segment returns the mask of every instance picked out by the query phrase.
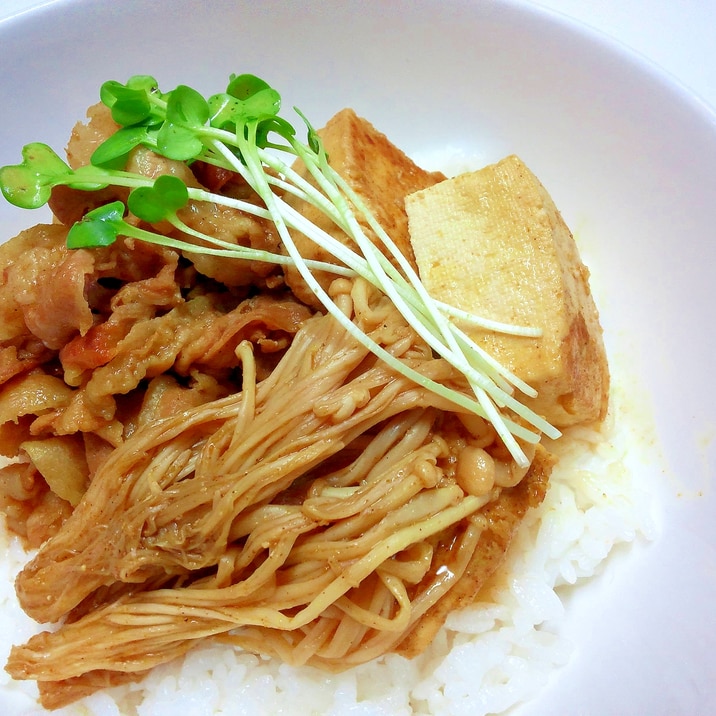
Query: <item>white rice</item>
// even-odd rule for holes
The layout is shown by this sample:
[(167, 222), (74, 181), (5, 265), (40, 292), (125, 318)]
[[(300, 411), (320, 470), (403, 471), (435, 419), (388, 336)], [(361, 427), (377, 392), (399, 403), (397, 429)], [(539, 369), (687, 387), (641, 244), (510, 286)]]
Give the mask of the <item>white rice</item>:
[[(492, 589), (489, 601), (452, 614), (427, 652), (411, 662), (394, 654), (335, 676), (310, 668), (295, 668), (224, 646), (200, 646), (178, 662), (156, 668), (143, 682), (96, 694), (55, 713), (59, 716), (176, 716), (289, 714), (334, 716), (349, 714), (356, 716), (446, 714), (452, 716), (498, 714), (535, 696), (555, 670), (569, 661), (573, 646), (561, 633), (565, 620), (564, 601), (572, 585), (586, 581), (596, 573), (615, 546), (633, 541), (640, 535), (649, 538), (653, 529), (649, 498), (639, 486), (639, 448), (649, 449), (642, 425), (635, 425), (635, 411), (626, 405), (623, 391), (613, 390), (611, 414), (601, 432), (577, 428), (551, 447), (561, 455), (543, 506), (527, 515), (515, 540), (508, 563)], [(0, 561), (0, 658), (4, 663), (11, 644), (25, 641), (38, 627), (21, 612), (12, 587), (15, 575), (28, 558), (16, 540), (2, 535), (5, 558)], [(0, 703), (5, 716), (38, 716), (45, 713), (37, 704), (34, 683), (12, 681), (0, 671)]]

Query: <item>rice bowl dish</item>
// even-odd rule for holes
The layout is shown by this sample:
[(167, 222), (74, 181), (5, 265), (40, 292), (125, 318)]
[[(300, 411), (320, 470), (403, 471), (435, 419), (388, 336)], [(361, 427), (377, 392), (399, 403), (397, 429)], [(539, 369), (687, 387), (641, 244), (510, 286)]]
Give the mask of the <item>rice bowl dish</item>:
[[(232, 691), (228, 691), (220, 684), (231, 685), (232, 690), (238, 681), (246, 681), (249, 697), (246, 701), (245, 713), (249, 713), (258, 707), (259, 702), (265, 709), (270, 702), (269, 712), (278, 712), (289, 709), (295, 710), (295, 701), (306, 705), (307, 713), (339, 713), (358, 704), (374, 712), (385, 712), (386, 704), (393, 713), (400, 703), (400, 709), (406, 713), (421, 713), (432, 714), (468, 712), (474, 713), (478, 704), (483, 703), (483, 713), (499, 712), (529, 697), (531, 691), (546, 680), (547, 676), (554, 667), (565, 662), (569, 649), (559, 634), (559, 629), (553, 630), (550, 626), (558, 623), (563, 608), (557, 595), (553, 590), (567, 584), (573, 585), (578, 581), (592, 576), (601, 562), (606, 558), (616, 544), (634, 540), (639, 529), (648, 525), (644, 509), (647, 502), (642, 491), (637, 488), (626, 464), (627, 444), (631, 444), (631, 450), (634, 450), (635, 432), (625, 432), (624, 419), (614, 404), (614, 395), (610, 399), (613, 411), (601, 429), (596, 425), (585, 427), (578, 422), (576, 426), (564, 428), (566, 434), (553, 442), (548, 440), (548, 451), (557, 457), (557, 471), (553, 474), (548, 492), (540, 506), (531, 509), (523, 519), (515, 540), (511, 546), (507, 563), (500, 566), (489, 578), (488, 583), (478, 582), (480, 590), (476, 605), (470, 608), (451, 611), (443, 630), (436, 633), (429, 627), (431, 645), (422, 653), (424, 646), (417, 649), (411, 646), (406, 653), (413, 658), (409, 661), (405, 660), (401, 654), (380, 656), (361, 666), (354, 667), (340, 676), (328, 675), (307, 667), (293, 667), (281, 664), (280, 660), (268, 658), (253, 654), (249, 651), (238, 650), (230, 645), (205, 647), (198, 650), (193, 649), (183, 659), (183, 665), (168, 664), (166, 668), (171, 673), (158, 676), (151, 675), (148, 681), (141, 686), (135, 685), (111, 689), (111, 681), (100, 693), (79, 699), (78, 705), (84, 702), (91, 711), (95, 711), (91, 704), (93, 699), (101, 701), (107, 698), (110, 691), (115, 691), (118, 707), (121, 713), (153, 713), (162, 708), (166, 708), (183, 703), (188, 683), (192, 691), (198, 686), (198, 691), (203, 694), (202, 703), (205, 708), (208, 697), (202, 684), (211, 684), (216, 691), (215, 700), (211, 707), (211, 711), (219, 713), (234, 709), (235, 698)], [(100, 431), (111, 427), (111, 423), (102, 428), (103, 422), (97, 422), (97, 417), (92, 417), (92, 405), (97, 399), (88, 398), (81, 404), (82, 412), (77, 414), (77, 409), (72, 407), (84, 390), (89, 391), (93, 378), (85, 386), (81, 384), (77, 392), (68, 404), (63, 397), (56, 403), (51, 397), (47, 407), (58, 405), (57, 409), (46, 414), (42, 400), (38, 407), (21, 408), (16, 421), (28, 411), (37, 415), (37, 422), (44, 421), (49, 424), (48, 420), (55, 412), (58, 416), (52, 420), (61, 420), (59, 431), (50, 440), (62, 440), (61, 436), (69, 431), (73, 420), (77, 420), (83, 430), (90, 431), (92, 425), (97, 424)], [(107, 460), (107, 470), (104, 465), (106, 449), (102, 449), (100, 457), (94, 457), (94, 449), (84, 437), (88, 465), (95, 463), (99, 465), (96, 472), (90, 473), (90, 482), (86, 499), (81, 494), (73, 500), (73, 505), (79, 500), (81, 504), (76, 505), (76, 512), (67, 522), (67, 527), (82, 511), (82, 503), (89, 505), (89, 510), (95, 510), (93, 506), (105, 501), (111, 504), (117, 499), (113, 497), (117, 490), (124, 491), (125, 487), (111, 488), (107, 496), (96, 490), (92, 492), (97, 485), (101, 491), (103, 482), (112, 480), (111, 459)], [(69, 585), (72, 580), (71, 571), (66, 572), (66, 576), (53, 577), (53, 581), (62, 585), (61, 591), (53, 598), (49, 592), (46, 597), (41, 589), (39, 598), (31, 594), (36, 587), (31, 586), (37, 577), (26, 567), (16, 580), (19, 596), (26, 601), (25, 608), (33, 615), (33, 603), (37, 604), (41, 610), (37, 614), (49, 614), (42, 604), (54, 605), (58, 599), (65, 601), (70, 593)], [(148, 421), (159, 418), (156, 426), (160, 427), (167, 421), (162, 418), (163, 413), (150, 409), (145, 418), (145, 410), (143, 406), (136, 417), (124, 417), (126, 437), (124, 443), (130, 454), (147, 455), (154, 449), (152, 440), (144, 443), (142, 437), (148, 426)], [(94, 136), (94, 127), (101, 128), (105, 125), (104, 115), (97, 109), (90, 112), (90, 122), (86, 125), (78, 125), (73, 134), (67, 154), (72, 162), (75, 155), (81, 155), (84, 151), (85, 136)], [(121, 375), (121, 371), (125, 369), (122, 362), (117, 362), (121, 354), (114, 351), (123, 351), (126, 343), (130, 348), (130, 356), (136, 349), (130, 347), (137, 342), (131, 340), (131, 330), (125, 337), (119, 336), (116, 349), (110, 349), (109, 358), (101, 357), (98, 362), (100, 366), (109, 360), (109, 366), (116, 364), (111, 374), (120, 377), (120, 392), (128, 392), (130, 384)], [(272, 390), (280, 390), (282, 379), (274, 377), (281, 374), (282, 366), (301, 343), (299, 336), (308, 326), (308, 321), (304, 327), (299, 328), (295, 337), (295, 344), (291, 346), (283, 358), (274, 367), (262, 368), (257, 361), (258, 370), (266, 375), (265, 380), (273, 386)], [(35, 562), (42, 557), (42, 552), (52, 548), (55, 540), (61, 540), (65, 525), (60, 525), (59, 534), (55, 533), (56, 528), (50, 527), (47, 532), (49, 540), (41, 533), (43, 537), (33, 537), (30, 531), (30, 523), (33, 519), (33, 512), (27, 519), (27, 538), (40, 546), (40, 553), (34, 556), (28, 568), (32, 569)], [(68, 335), (71, 340), (61, 348), (60, 357), (65, 367), (65, 375), (71, 374), (72, 356), (78, 352), (71, 348), (74, 341), (84, 341), (84, 334), (81, 329), (80, 336), (73, 338), (74, 330), (64, 330), (61, 335)], [(33, 330), (40, 336), (47, 335), (46, 342), (59, 341), (56, 345), (61, 345), (65, 338), (54, 339), (61, 321), (57, 321), (49, 331), (43, 327), (44, 318), (33, 319), (34, 313), (28, 313), (25, 320), (29, 326), (38, 325)], [(42, 681), (45, 677), (40, 674), (43, 701), (60, 712), (66, 700), (64, 696), (55, 697)], [(66, 215), (65, 203), (71, 207), (73, 194), (58, 194), (53, 203), (53, 211), (60, 218)], [(175, 412), (185, 406), (185, 412), (178, 414), (182, 422), (189, 426), (193, 424), (194, 419), (191, 415), (191, 408), (186, 409), (192, 402), (184, 404), (181, 398), (173, 398), (172, 408)], [(227, 273), (223, 264), (206, 263), (196, 265), (211, 277), (213, 271), (218, 271), (220, 276), (229, 275), (228, 281), (235, 280), (234, 272)], [(47, 473), (43, 472), (52, 490), (72, 500), (68, 493), (69, 487), (62, 484), (54, 488), (55, 481), (59, 478), (54, 477), (54, 472), (51, 468)], [(90, 544), (90, 551), (84, 556), (80, 573), (82, 582), (93, 579), (90, 572), (93, 548)], [(55, 564), (68, 559), (73, 560), (66, 547), (60, 547), (60, 552), (55, 548), (56, 556), (51, 556), (50, 568), (54, 571)], [(121, 461), (123, 474), (119, 474), (116, 478), (130, 485), (131, 465), (135, 458), (127, 462), (126, 458)], [(150, 406), (159, 399), (157, 405), (161, 405), (163, 387), (159, 390), (159, 398), (149, 397), (155, 378), (148, 383), (142, 405), (147, 402)], [(2, 169), (3, 191), (10, 192), (9, 186), (13, 180), (15, 170)], [(108, 254), (97, 262), (99, 266), (110, 266), (116, 261), (120, 264), (125, 261), (130, 261), (129, 255), (119, 260), (112, 258), (112, 254)], [(150, 482), (155, 479), (165, 483), (166, 478), (160, 475), (166, 470), (164, 457), (158, 456), (156, 463), (158, 471), (156, 478), (150, 478)], [(352, 405), (349, 409), (339, 408), (342, 418), (335, 418), (334, 422), (350, 421), (357, 408)], [(324, 379), (320, 377), (320, 361), (316, 357), (309, 380), (317, 381), (320, 386)], [(133, 357), (126, 364), (135, 374), (152, 376), (151, 368), (141, 368), (141, 361), (138, 367), (131, 368), (135, 361)], [(8, 517), (16, 530), (23, 530), (22, 521), (14, 516), (13, 507), (14, 503), (10, 501)], [(91, 534), (95, 534), (94, 521), (104, 519), (100, 517), (92, 517), (89, 522), (79, 523), (81, 530), (86, 530)], [(16, 646), (11, 653), (11, 657), (8, 663), (8, 670), (15, 669), (18, 675), (24, 672), (17, 667), (17, 655), (13, 663), (13, 655), (21, 653)], [(33, 250), (33, 233), (26, 233), (14, 240), (25, 242), (29, 250)], [(302, 395), (303, 391), (299, 377), (289, 379), (295, 395)], [(76, 223), (67, 235), (68, 246), (72, 239), (72, 232), (92, 216), (93, 212), (89, 211), (83, 219)], [(7, 281), (11, 284), (20, 270), (10, 265), (7, 270)], [(627, 438), (626, 444), (620, 446), (616, 441), (615, 424), (620, 424), (619, 435)], [(150, 523), (156, 521), (161, 514), (158, 507), (150, 507)], [(242, 440), (251, 443), (250, 423), (245, 423)], [(336, 287), (344, 278), (331, 282), (330, 292), (340, 296), (342, 289)], [(383, 324), (383, 333), (390, 323), (384, 308), (379, 310)], [(70, 539), (78, 550), (83, 537), (70, 532)], [(491, 438), (487, 438), (487, 442), (482, 438), (483, 428), (469, 428), (473, 430), (478, 429), (479, 445), (488, 445)], [(475, 679), (475, 665), (481, 665), (485, 669), (481, 680)], [(69, 622), (81, 623), (83, 619), (82, 610), (77, 617), (68, 612)], [(75, 597), (75, 603), (79, 602), (83, 595), (90, 595), (93, 587), (87, 589), (83, 587), (79, 597)], [(42, 227), (34, 230), (44, 246), (46, 242)], [(32, 384), (35, 379), (31, 373), (17, 385)], [(87, 337), (91, 336), (91, 330), (103, 328), (110, 325), (111, 317), (105, 324), (99, 323), (87, 333)], [(251, 311), (250, 301), (240, 304), (242, 314)], [(322, 346), (327, 341), (333, 340), (318, 333), (314, 341), (320, 341)], [(81, 358), (81, 365), (91, 365), (92, 361), (91, 354)], [(460, 472), (462, 447), (457, 449), (458, 480)], [(246, 395), (250, 389), (243, 378), (243, 403), (247, 401)], [(127, 515), (141, 503), (127, 502)], [(375, 148), (381, 140), (376, 136), (370, 139), (368, 144)], [(119, 525), (122, 533), (130, 534), (131, 527), (127, 524)], [(241, 482), (248, 484), (250, 473), (250, 467), (248, 472), (242, 473)], [(446, 480), (450, 470), (448, 460), (442, 468)], [(57, 266), (62, 267), (69, 261), (73, 261), (70, 253)], [(154, 577), (146, 580), (149, 585), (147, 595), (152, 593)], [(369, 452), (373, 450), (371, 443), (367, 441), (361, 449)], [(379, 510), (379, 502), (375, 502), (369, 511), (377, 514)], [(596, 416), (603, 410), (598, 404), (603, 403), (603, 399), (597, 398)], [(312, 691), (317, 687), (325, 693), (322, 699)], [(336, 146), (330, 145), (328, 152), (335, 159)], [(165, 593), (164, 581), (156, 583), (161, 591), (156, 594)], [(131, 279), (126, 288), (120, 290), (129, 290), (129, 295), (135, 296), (134, 290), (129, 288), (132, 284)], [(195, 507), (191, 513), (193, 521), (198, 521), (199, 517)], [(172, 452), (173, 459), (181, 464), (180, 453)], [(177, 514), (172, 519), (172, 524), (180, 523), (181, 515)], [(29, 158), (35, 150), (31, 146), (24, 151)], [(170, 317), (174, 311), (170, 311), (164, 318), (150, 319), (155, 321), (162, 321)], [(198, 398), (200, 402), (197, 409), (202, 412), (206, 409), (201, 403), (206, 399)], [(159, 685), (151, 686), (152, 677), (161, 679)], [(284, 679), (289, 679), (293, 685), (290, 689), (282, 683)], [(448, 180), (437, 179), (440, 187), (447, 186)], [(7, 457), (8, 464), (21, 459), (21, 453), (17, 458)], [(145, 467), (141, 467), (139, 475), (152, 473)], [(218, 486), (209, 489), (218, 489), (219, 482), (211, 476), (211, 484)], [(398, 488), (397, 478), (386, 478), (396, 482), (392, 488), (394, 493)], [(93, 542), (104, 540), (100, 532), (93, 538)], [(250, 370), (245, 356), (243, 368), (245, 373)], [(356, 375), (360, 375), (359, 363), (352, 368)], [(214, 512), (218, 510), (220, 504), (214, 496)], [(174, 682), (177, 702), (170, 694)], [(400, 427), (401, 432), (405, 430), (407, 435), (414, 427)], [(78, 643), (78, 648), (88, 655), (87, 646), (82, 646)], [(258, 689), (253, 685), (257, 683), (265, 684), (266, 689)], [(207, 442), (206, 447), (211, 455), (213, 442)], [(353, 126), (355, 119), (350, 115), (348, 121), (348, 126)], [(200, 436), (192, 439), (200, 445), (204, 440)], [(458, 180), (472, 175), (463, 173), (456, 176)], [(250, 400), (260, 402), (259, 394), (261, 389), (258, 385), (257, 397)], [(219, 444), (218, 433), (209, 439)], [(444, 432), (440, 440), (448, 440), (449, 432)], [(210, 391), (206, 408), (213, 404)], [(580, 376), (587, 375), (584, 369), (575, 371)], [(133, 230), (127, 223), (122, 230), (128, 232)], [(148, 260), (139, 254), (139, 265)], [(192, 380), (198, 382), (197, 373), (191, 372)], [(439, 581), (430, 590), (438, 593)], [(220, 399), (215, 405), (228, 404), (225, 399)], [(48, 654), (41, 660), (49, 664), (49, 643)], [(369, 485), (372, 479), (369, 473), (364, 479)], [(134, 598), (131, 591), (124, 596), (130, 600)], [(85, 295), (92, 296), (92, 289), (85, 289)], [(136, 295), (141, 305), (144, 300), (138, 292)], [(370, 533), (370, 525), (359, 529)], [(151, 488), (146, 497), (159, 491)], [(99, 632), (93, 639), (106, 638)], [(238, 359), (240, 350), (238, 345), (234, 350)], [(170, 490), (169, 483), (158, 490)], [(141, 638), (138, 632), (132, 637), (135, 641)], [(343, 701), (343, 689), (348, 689), (345, 697), (348, 701)], [(42, 577), (42, 582), (38, 582), (38, 586), (43, 583), (47, 583), (47, 577)], [(157, 275), (157, 279), (166, 272), (163, 268)], [(71, 711), (75, 707), (75, 703), (65, 707)], [(149, 355), (146, 365), (151, 366), (152, 359)], [(41, 502), (38, 508), (41, 515), (44, 510)], [(88, 347), (97, 342), (98, 338), (93, 338)], [(446, 567), (438, 567), (436, 575), (440, 573)], [(490, 202), (490, 211), (495, 212), (495, 206)], [(123, 303), (117, 303), (117, 311), (121, 310)], [(340, 679), (340, 685), (331, 683), (335, 679)], [(36, 468), (43, 470), (42, 463), (38, 462)], [(128, 200), (129, 206), (133, 206), (131, 194)], [(95, 311), (100, 311), (102, 303), (98, 303)], [(191, 427), (182, 427), (180, 435)], [(402, 424), (396, 423), (391, 430), (395, 430)], [(421, 450), (420, 443), (415, 443), (415, 449)], [(266, 408), (266, 414), (273, 415), (273, 411)], [(157, 693), (161, 694), (159, 703), (155, 699)], [(102, 433), (98, 432), (96, 440), (101, 440)], [(132, 250), (130, 245), (127, 249), (120, 247), (120, 251)], [(361, 399), (359, 407), (366, 403), (366, 399)], [(47, 391), (49, 396), (52, 390), (48, 383)], [(38, 260), (43, 261), (43, 254), (38, 254)], [(162, 568), (166, 570), (172, 569), (171, 564)], [(448, 541), (459, 539), (456, 537), (447, 537)], [(411, 688), (406, 691), (405, 685), (411, 683)], [(449, 566), (449, 569), (457, 571), (458, 567)], [(80, 198), (83, 203), (86, 198), (83, 193)], [(271, 342), (277, 341), (277, 337), (271, 336)], [(263, 600), (269, 600), (269, 590)], [(112, 602), (108, 600), (107, 608), (112, 607)], [(156, 671), (162, 674), (161, 668), (154, 667)], [(133, 441), (137, 443), (137, 447), (130, 447)], [(13, 194), (8, 192), (7, 196), (12, 200)], [(483, 494), (481, 486), (476, 494)], [(29, 452), (31, 459), (35, 460), (34, 454)], [(275, 519), (280, 519), (280, 513), (276, 513)], [(256, 360), (261, 361), (259, 350)], [(147, 646), (146, 649), (151, 651), (155, 647)], [(150, 272), (146, 280), (152, 281)], [(166, 352), (168, 348), (163, 346), (161, 351)], [(362, 156), (362, 151), (358, 151), (356, 156)], [(83, 304), (88, 298), (84, 298), (79, 302)], [(50, 307), (53, 301), (49, 299), (47, 303)], [(110, 642), (115, 638), (109, 633)], [(346, 176), (350, 176), (352, 172), (347, 170)], [(128, 274), (133, 277), (134, 268)], [(334, 361), (340, 361), (344, 359), (336, 357)], [(141, 483), (141, 476), (137, 483), (137, 488)], [(192, 488), (201, 492), (204, 488)], [(136, 581), (135, 579), (124, 577), (129, 581)], [(33, 640), (29, 640), (28, 647), (33, 644)], [(90, 685), (90, 690), (94, 691), (96, 687)], [(73, 412), (79, 416), (72, 419)], [(9, 443), (5, 449), (12, 450)], [(216, 193), (210, 196), (215, 201)], [(407, 206), (409, 219), (412, 216)], [(266, 269), (261, 268), (261, 277)], [(297, 321), (307, 320), (302, 316)], [(473, 487), (464, 486), (465, 491)], [(67, 315), (72, 315), (74, 311), (70, 310)], [(119, 621), (115, 618), (114, 623), (119, 625)], [(279, 475), (281, 468), (275, 468)], [(512, 483), (507, 482), (506, 487), (510, 487)], [(77, 698), (73, 692), (72, 701)], [(179, 579), (187, 580), (188, 575)], [(182, 327), (179, 323), (175, 331)], [(70, 384), (76, 380), (69, 378)], [(413, 420), (406, 425), (414, 425)], [(64, 631), (63, 627), (59, 626), (60, 632)], [(327, 683), (333, 687), (326, 689)], [(381, 431), (375, 440), (380, 439)], [(527, 473), (526, 481), (532, 472)], [(359, 312), (354, 319), (358, 321)], [(220, 408), (217, 417), (221, 412), (224, 408)], [(349, 450), (352, 443), (348, 440)], [(220, 676), (223, 669), (227, 672)], [(59, 268), (64, 274), (65, 268)], [(288, 494), (294, 488), (289, 487)], [(391, 678), (385, 678), (389, 672)], [(44, 151), (40, 146), (37, 151)], [(255, 281), (254, 277), (246, 280)], [(271, 353), (277, 348), (270, 348)], [(100, 600), (99, 609), (103, 608)], [(96, 149), (93, 158), (98, 154)], [(261, 345), (260, 339), (256, 348)], [(90, 191), (89, 198), (94, 195)], [(192, 249), (189, 245), (190, 257)], [(244, 549), (248, 549), (249, 541)], [(338, 550), (338, 542), (334, 548)], [(183, 221), (178, 227), (184, 226)], [(351, 295), (358, 289), (354, 288)], [(307, 689), (304, 696), (303, 688)], [(338, 123), (344, 123), (339, 118)], [(362, 459), (358, 458), (356, 465)], [(340, 475), (340, 469), (335, 475)], [(33, 528), (39, 529), (39, 524)], [(213, 663), (218, 659), (218, 665)], [(324, 138), (329, 141), (327, 134)], [(468, 302), (464, 307), (469, 308)], [(60, 641), (59, 646), (64, 649)], [(48, 373), (47, 380), (51, 379)], [(156, 414), (157, 418), (150, 417)], [(109, 597), (113, 600), (118, 597)], [(325, 703), (320, 702), (327, 698)], [(418, 247), (414, 244), (416, 252)], [(336, 117), (345, 116), (340, 114)], [(48, 617), (43, 620), (52, 619)]]
[[(569, 434), (569, 445), (582, 447), (562, 457), (543, 505), (523, 524), (510, 553), (510, 562), (481, 594), (486, 598), (473, 608), (453, 613), (427, 653), (409, 662), (397, 656), (382, 657), (380, 663), (360, 666), (342, 674), (328, 675), (309, 668), (290, 667), (224, 646), (201, 647), (187, 654), (182, 663), (159, 667), (141, 683), (99, 693), (82, 702), (94, 713), (159, 713), (194, 703), (199, 713), (271, 713), (305, 704), (307, 713), (340, 713), (352, 708), (365, 713), (497, 713), (534, 698), (581, 650), (581, 642), (570, 634), (570, 612), (581, 603), (580, 589), (587, 593), (605, 572), (610, 575), (634, 553), (642, 556), (645, 545), (661, 536), (653, 515), (663, 484), (653, 493), (654, 480), (664, 471), (642, 389), (633, 390), (632, 340), (614, 317), (619, 313), (613, 288), (616, 278), (602, 271), (604, 257), (593, 209), (585, 211), (576, 199), (577, 189), (561, 187), (559, 204), (570, 214), (577, 207), (576, 235), (590, 268), (598, 306), (603, 309), (613, 381), (612, 406), (602, 434), (576, 429)], [(477, 166), (511, 146), (508, 138), (519, 134), (510, 130), (494, 144), (483, 147), (473, 137), (465, 151), (458, 151), (462, 165)], [(19, 611), (9, 588), (3, 621), (9, 644), (24, 641), (35, 628)], [(428, 141), (429, 162), (424, 162), (424, 142), (407, 140), (419, 163), (450, 170), (450, 153)], [(3, 699), (11, 699), (16, 713), (32, 713), (33, 698), (21, 695), (27, 689), (3, 676)], [(26, 556), (16, 542), (8, 542), (7, 574), (2, 584), (10, 585)], [(633, 545), (628, 551), (614, 550), (619, 545)], [(76, 706), (57, 713), (76, 713)], [(481, 156), (473, 160), (476, 144)], [(681, 493), (691, 493), (688, 484)]]

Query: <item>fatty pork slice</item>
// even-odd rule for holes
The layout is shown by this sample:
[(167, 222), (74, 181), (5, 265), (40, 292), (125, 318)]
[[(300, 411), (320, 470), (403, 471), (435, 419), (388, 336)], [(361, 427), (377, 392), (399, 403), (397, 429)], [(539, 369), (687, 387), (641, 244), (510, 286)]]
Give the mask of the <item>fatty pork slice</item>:
[[(404, 202), (406, 195), (432, 185), (445, 178), (442, 173), (424, 171), (368, 121), (360, 117), (351, 109), (343, 109), (331, 118), (323, 129), (318, 131), (332, 167), (358, 195), (407, 259), (414, 264), (408, 231)], [(351, 239), (319, 210), (304, 201), (289, 196), (285, 199), (308, 219), (352, 249), (357, 249)], [(293, 237), (302, 258), (338, 263), (330, 254), (304, 235), (294, 231)], [(289, 267), (285, 273), (287, 283), (299, 299), (316, 308), (321, 308), (316, 298), (295, 269)], [(316, 276), (323, 287), (327, 288), (335, 276), (326, 272), (316, 272)], [(359, 219), (366, 234), (377, 246), (381, 244), (371, 230)], [(302, 162), (298, 161), (294, 167), (304, 177), (310, 176)]]
[(475, 172), (464, 174), (408, 196), (406, 204), (412, 246), (423, 283), (434, 298), (482, 316), (513, 324), (537, 327), (543, 332), (540, 338), (505, 335), (473, 328), (467, 330), (472, 339), (539, 392), (536, 398), (521, 397), (524, 403), (558, 427), (603, 419), (608, 404), (609, 374), (598, 314), (589, 287), (589, 273), (581, 259), (574, 238), (545, 188), (519, 158), (513, 155)]
[(70, 251), (65, 246), (67, 228), (56, 225), (39, 225), (22, 232), (0, 248), (0, 265), (4, 266), (0, 279), (0, 343), (2, 347), (32, 335), (49, 349), (56, 350), (77, 333), (83, 335), (92, 327), (94, 319), (86, 295), (86, 285), (94, 270), (94, 256), (86, 250)]

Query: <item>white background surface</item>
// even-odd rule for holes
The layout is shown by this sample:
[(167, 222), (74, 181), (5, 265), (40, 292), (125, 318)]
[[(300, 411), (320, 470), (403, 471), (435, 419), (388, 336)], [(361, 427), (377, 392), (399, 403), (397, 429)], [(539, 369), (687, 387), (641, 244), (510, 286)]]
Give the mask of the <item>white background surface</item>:
[[(713, 39), (716, 28), (716, 0), (682, 0), (667, 2), (660, 0), (545, 0), (534, 4), (568, 16), (607, 34), (657, 64), (716, 109), (716, 44)], [(27, 11), (63, 0), (3, 0), (0, 9), (0, 22), (20, 12)]]

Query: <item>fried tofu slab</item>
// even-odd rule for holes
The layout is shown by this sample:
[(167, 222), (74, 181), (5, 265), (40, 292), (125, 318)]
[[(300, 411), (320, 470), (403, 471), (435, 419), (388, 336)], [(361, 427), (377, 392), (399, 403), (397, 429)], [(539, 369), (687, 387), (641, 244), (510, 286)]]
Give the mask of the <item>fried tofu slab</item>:
[(543, 334), (539, 338), (507, 335), (472, 328), (467, 331), (480, 346), (538, 391), (538, 396), (522, 401), (558, 428), (603, 419), (608, 403), (609, 373), (598, 314), (589, 287), (589, 272), (580, 257), (574, 238), (546, 189), (522, 161), (514, 155), (474, 172), (463, 174), (407, 196), (406, 205), (412, 247), (423, 283), (434, 298), (481, 316), (507, 323), (540, 328)]
[[(422, 169), (369, 122), (356, 114), (352, 109), (346, 108), (334, 115), (323, 128), (318, 131), (331, 165), (359, 196), (406, 257), (413, 263), (413, 257), (404, 204), (407, 195), (430, 186), (446, 178), (439, 172), (429, 172)], [(354, 243), (319, 210), (299, 199), (286, 199), (308, 219), (350, 247), (355, 248)], [(294, 239), (303, 258), (335, 263), (335, 259), (303, 235), (296, 233)], [(319, 307), (317, 300), (295, 269), (286, 269), (286, 282), (296, 295), (309, 305)], [(334, 278), (331, 274), (317, 272), (318, 281), (326, 288)], [(306, 178), (309, 174), (300, 160), (294, 168)], [(363, 225), (367, 235), (378, 242), (372, 231)]]

